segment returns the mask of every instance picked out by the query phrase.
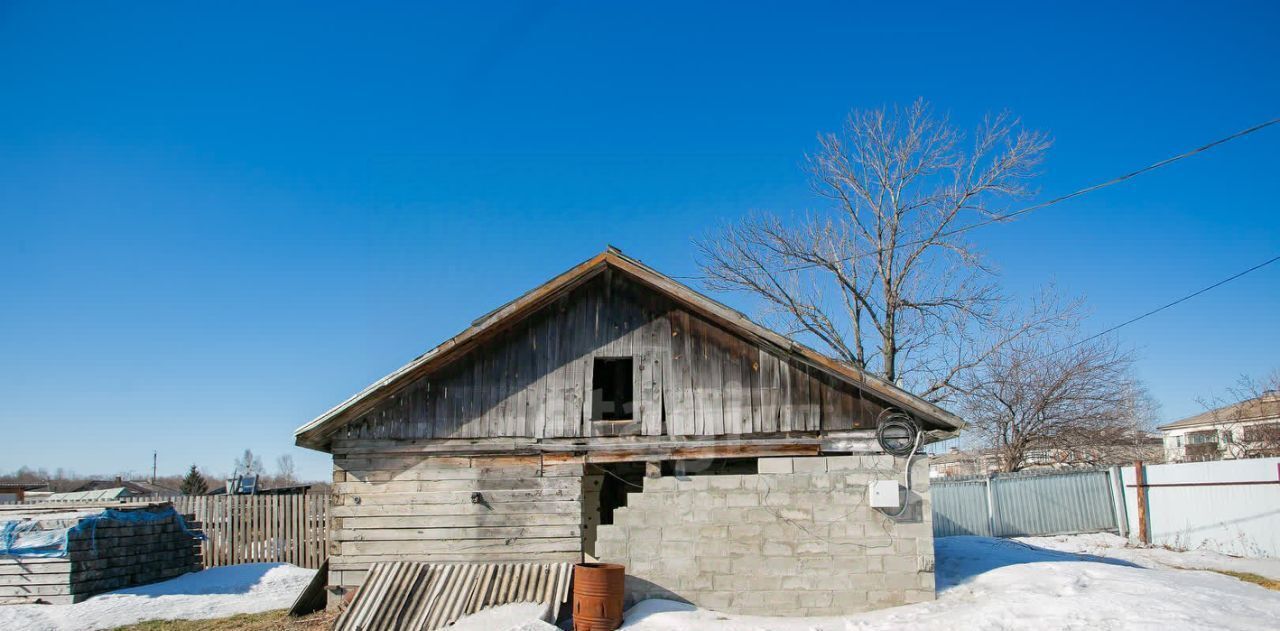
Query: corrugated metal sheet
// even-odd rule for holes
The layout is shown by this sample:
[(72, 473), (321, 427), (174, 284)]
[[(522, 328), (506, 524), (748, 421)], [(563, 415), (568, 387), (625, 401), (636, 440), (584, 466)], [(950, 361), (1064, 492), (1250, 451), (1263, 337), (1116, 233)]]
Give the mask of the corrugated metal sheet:
[(334, 631), (426, 631), (443, 628), (462, 617), (489, 607), (511, 603), (534, 602), (547, 604), (550, 619), (555, 620), (568, 599), (573, 563), (473, 563), (435, 564), (416, 562), (373, 563), (365, 581), (350, 606), (335, 623)]
[(986, 479), (960, 482), (932, 482), (931, 487), (933, 510), (933, 528), (935, 537), (967, 535), (992, 536), (988, 511)]
[(986, 479), (955, 481), (933, 481), (932, 486), (935, 537), (957, 535), (1006, 536), (1033, 536), (1118, 530), (1109, 470), (1053, 473), (1036, 473), (1003, 474)]
[(992, 479), (996, 536), (1036, 536), (1117, 530), (1117, 525), (1108, 472), (1104, 470), (1019, 476), (1003, 476)]

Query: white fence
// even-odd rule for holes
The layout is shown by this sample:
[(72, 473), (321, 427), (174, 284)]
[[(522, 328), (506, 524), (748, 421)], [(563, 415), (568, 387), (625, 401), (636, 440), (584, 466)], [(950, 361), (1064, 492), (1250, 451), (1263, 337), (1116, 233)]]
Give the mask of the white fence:
[[(1208, 549), (1239, 556), (1260, 557), (1280, 557), (1280, 457), (1146, 466), (1145, 473), (1148, 531), (1151, 543), (1184, 549)], [(1121, 520), (1132, 539), (1138, 539), (1139, 519), (1134, 467), (1123, 467), (1122, 472), (1125, 514)]]

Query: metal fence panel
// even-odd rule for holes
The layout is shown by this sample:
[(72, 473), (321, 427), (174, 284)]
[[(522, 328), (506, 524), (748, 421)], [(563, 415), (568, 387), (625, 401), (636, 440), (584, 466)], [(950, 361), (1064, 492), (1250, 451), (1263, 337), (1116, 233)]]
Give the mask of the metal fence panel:
[(995, 509), (997, 536), (1036, 536), (1116, 530), (1117, 526), (1107, 470), (1065, 473), (999, 477), (992, 479), (992, 493)]
[(931, 485), (935, 537), (960, 535), (1001, 536), (1036, 536), (1118, 530), (1109, 471), (1099, 470), (1055, 473), (1031, 473), (1003, 474), (989, 478), (961, 480), (934, 480)]
[(931, 485), (934, 537), (962, 535), (992, 536), (988, 510), (986, 480), (973, 480), (960, 482), (947, 482), (933, 481)]

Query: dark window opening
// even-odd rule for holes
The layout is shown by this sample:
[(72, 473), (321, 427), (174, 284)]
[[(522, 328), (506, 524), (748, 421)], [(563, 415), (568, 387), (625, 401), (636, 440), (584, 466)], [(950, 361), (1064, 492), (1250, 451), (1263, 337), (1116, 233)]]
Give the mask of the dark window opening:
[(594, 358), (592, 381), (592, 420), (602, 421), (621, 420), (631, 420), (633, 416), (633, 362), (631, 357), (625, 358)]

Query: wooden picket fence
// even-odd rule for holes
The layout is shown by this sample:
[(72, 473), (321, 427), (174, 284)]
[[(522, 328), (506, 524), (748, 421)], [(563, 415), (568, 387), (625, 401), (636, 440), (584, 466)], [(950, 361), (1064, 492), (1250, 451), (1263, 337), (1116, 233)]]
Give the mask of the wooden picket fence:
[(202, 545), (203, 564), (208, 567), (260, 562), (283, 562), (317, 570), (327, 557), (329, 495), (224, 495), (219, 496), (188, 496), (171, 498), (175, 507), (181, 514), (193, 514), (207, 538)]
[(71, 508), (81, 505), (108, 509), (112, 504), (169, 502), (182, 515), (194, 515), (194, 525), (208, 537), (202, 544), (202, 556), (204, 568), (256, 562), (283, 562), (317, 570), (327, 558), (328, 540), (329, 494), (309, 494), (305, 495), (229, 495), (125, 498), (103, 502), (48, 502), (4, 503), (8, 506), (64, 504)]

